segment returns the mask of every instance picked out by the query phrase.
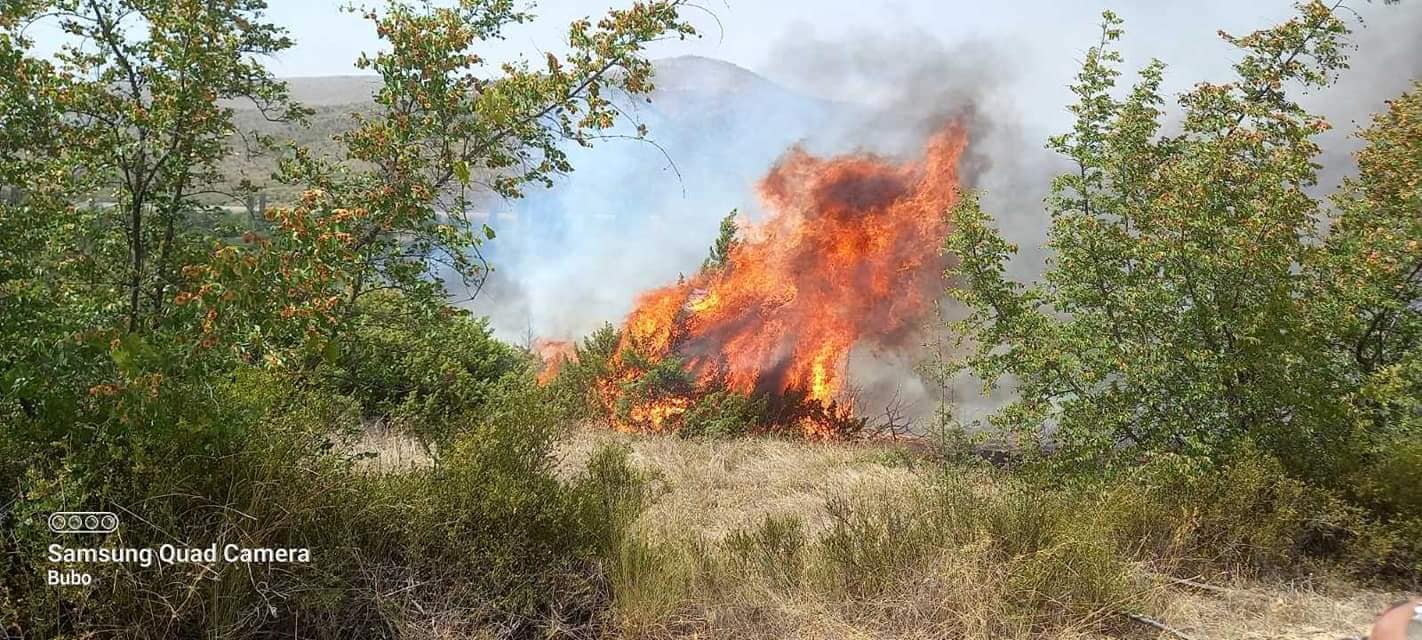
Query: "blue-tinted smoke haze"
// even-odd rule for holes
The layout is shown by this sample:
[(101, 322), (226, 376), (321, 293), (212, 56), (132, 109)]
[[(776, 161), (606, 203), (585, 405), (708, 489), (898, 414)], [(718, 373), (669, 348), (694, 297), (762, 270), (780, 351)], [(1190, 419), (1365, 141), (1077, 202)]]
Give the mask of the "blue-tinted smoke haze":
[[(521, 341), (530, 337), (577, 338), (607, 321), (616, 323), (630, 310), (638, 292), (675, 281), (701, 264), (721, 217), (735, 207), (752, 221), (764, 215), (755, 198), (754, 184), (789, 145), (799, 143), (820, 154), (867, 150), (895, 157), (911, 157), (926, 134), (952, 115), (971, 121), (974, 143), (964, 173), (1009, 237), (1024, 248), (1012, 271), (1025, 280), (1041, 271), (1047, 217), (1042, 204), (1051, 176), (1066, 168), (1044, 145), (1046, 137), (1070, 127), (1069, 85), (1087, 48), (1099, 40), (1099, 4), (1022, 3), (1013, 12), (963, 4), (958, 10), (904, 2), (866, 17), (860, 9), (727, 7), (717, 12), (726, 35), (719, 43), (713, 22), (705, 39), (672, 50), (720, 58), (680, 57), (659, 61), (659, 89), (651, 104), (636, 104), (635, 116), (649, 126), (658, 146), (618, 140), (574, 154), (575, 172), (550, 189), (508, 204), (495, 220), (503, 234), (489, 249), (499, 270), (476, 309), (491, 316), (501, 335)], [(1353, 126), (1422, 74), (1421, 50), (1410, 34), (1422, 31), (1419, 7), (1363, 5), (1356, 25), (1354, 67), (1332, 91), (1306, 99), (1338, 125), (1325, 139), (1323, 190), (1330, 190), (1349, 169)], [(1135, 2), (1117, 7), (1128, 28), (1123, 46), (1128, 74), (1157, 56), (1168, 64), (1166, 94), (1186, 90), (1198, 80), (1228, 80), (1236, 53), (1216, 36), (1218, 28), (1241, 34), (1289, 18), (1287, 4), (1240, 7), (1216, 3), (1158, 8)], [(859, 348), (851, 357), (851, 373), (871, 410), (898, 392), (912, 415), (925, 415), (936, 395), (930, 384), (911, 373), (928, 352), (881, 353)], [(971, 418), (994, 404), (966, 381), (957, 391), (961, 411)]]
[[(692, 12), (704, 35), (700, 40), (660, 43), (652, 53), (701, 55), (721, 59), (674, 58), (660, 62), (659, 93), (635, 111), (660, 146), (617, 140), (575, 154), (576, 171), (551, 189), (505, 205), (495, 219), (502, 236), (489, 248), (500, 271), (480, 309), (491, 313), (504, 335), (578, 336), (627, 312), (637, 291), (671, 281), (698, 266), (722, 216), (733, 207), (755, 220), (754, 182), (790, 143), (801, 142), (821, 153), (867, 149), (893, 154), (910, 154), (922, 135), (949, 114), (971, 107), (975, 116), (974, 186), (986, 190), (986, 203), (1002, 220), (1008, 234), (1028, 248), (1016, 271), (1030, 277), (1041, 257), (1029, 249), (1039, 242), (1046, 222), (1040, 200), (1059, 161), (1043, 148), (1045, 138), (1070, 126), (1068, 87), (1086, 49), (1098, 40), (1100, 3), (1025, 2), (1001, 9), (985, 3), (899, 2), (867, 9), (863, 3), (734, 3), (712, 7), (717, 20)], [(1131, 2), (1115, 5), (1128, 27), (1123, 45), (1128, 70), (1158, 56), (1168, 63), (1166, 91), (1182, 91), (1201, 79), (1226, 79), (1237, 54), (1215, 35), (1218, 29), (1241, 33), (1285, 20), (1292, 13), (1288, 3), (1198, 3), (1189, 5)], [(1353, 68), (1332, 92), (1310, 99), (1340, 126), (1330, 137), (1329, 182), (1346, 166), (1347, 134), (1386, 98), (1402, 91), (1422, 66), (1412, 34), (1422, 22), (1418, 6), (1361, 5)], [(544, 4), (542, 30), (581, 14), (567, 4)], [(522, 41), (526, 48), (556, 47), (556, 33), (535, 30)]]

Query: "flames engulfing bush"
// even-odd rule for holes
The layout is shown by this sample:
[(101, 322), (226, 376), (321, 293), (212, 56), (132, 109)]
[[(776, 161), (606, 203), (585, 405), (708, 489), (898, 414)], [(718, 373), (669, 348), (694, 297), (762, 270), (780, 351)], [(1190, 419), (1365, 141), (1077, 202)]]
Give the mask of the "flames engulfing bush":
[(800, 426), (810, 421), (828, 426), (835, 437), (850, 438), (864, 428), (865, 420), (840, 411), (835, 404), (823, 404), (800, 389), (791, 389), (781, 393), (745, 393), (731, 388), (723, 379), (697, 380), (681, 357), (650, 358), (622, 346), (621, 334), (609, 323), (570, 349), (546, 349), (545, 370), (541, 380), (557, 395), (574, 418), (599, 423), (624, 431), (677, 434), (690, 437), (725, 437), (759, 433), (805, 435)]
[[(599, 361), (607, 366), (590, 386), (618, 429), (659, 432), (680, 430), (690, 421), (695, 431), (724, 431), (730, 422), (705, 417), (721, 411), (744, 418), (761, 413), (757, 429), (800, 434), (814, 439), (850, 436), (864, 426), (849, 406), (847, 371), (849, 353), (855, 346), (898, 347), (909, 343), (942, 286), (943, 259), (936, 246), (950, 225), (945, 214), (957, 198), (958, 162), (967, 142), (964, 128), (949, 122), (925, 144), (920, 157), (898, 164), (866, 153), (819, 159), (796, 147), (785, 154), (758, 186), (768, 216), (761, 224), (738, 224), (728, 216), (703, 268), (691, 277), (643, 294), (621, 328), (617, 349)], [(753, 399), (726, 404), (735, 395)]]

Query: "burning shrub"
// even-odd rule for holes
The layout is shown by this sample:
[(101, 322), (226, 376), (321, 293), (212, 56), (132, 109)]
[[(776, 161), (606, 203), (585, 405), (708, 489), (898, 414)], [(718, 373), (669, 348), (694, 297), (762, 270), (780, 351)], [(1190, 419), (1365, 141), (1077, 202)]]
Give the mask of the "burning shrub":
[[(754, 417), (756, 405), (765, 403), (764, 418), (747, 430), (799, 434), (816, 440), (854, 435), (864, 426), (853, 414), (848, 395), (848, 357), (858, 344), (892, 348), (908, 345), (942, 287), (945, 263), (937, 248), (949, 225), (946, 213), (957, 200), (959, 158), (966, 145), (965, 129), (951, 122), (927, 142), (920, 157), (901, 164), (866, 153), (820, 159), (796, 147), (785, 154), (758, 186), (768, 217), (755, 226), (728, 216), (703, 268), (691, 277), (643, 294), (621, 328), (616, 351), (599, 350), (598, 361), (576, 375), (599, 369), (596, 380), (583, 380), (619, 430), (665, 432), (686, 428), (720, 430)], [(707, 421), (713, 413), (728, 419)]]
[(562, 400), (571, 404), (570, 415), (603, 423), (625, 432), (674, 433), (691, 437), (724, 437), (755, 433), (802, 434), (798, 426), (811, 422), (826, 426), (834, 437), (849, 438), (861, 432), (865, 420), (855, 417), (832, 400), (826, 405), (802, 390), (791, 389), (779, 394), (761, 393), (746, 394), (735, 390), (723, 379), (697, 380), (684, 359), (674, 356), (656, 360), (633, 349), (617, 350), (618, 333), (608, 325), (588, 338), (565, 359), (552, 361), (542, 377)]
[(674, 357), (656, 360), (643, 356), (634, 349), (621, 351), (615, 365), (619, 373), (610, 381), (603, 381), (610, 399), (614, 424), (628, 426), (641, 431), (660, 432), (677, 430), (683, 422), (685, 412), (692, 402), (691, 396), (697, 392), (695, 381), (685, 369), (682, 359)]
[(581, 344), (573, 342), (539, 340), (534, 343), (533, 349), (543, 362), (543, 368), (538, 377), (539, 383), (552, 391), (553, 395), (573, 420), (611, 424), (611, 414), (599, 392), (600, 382), (611, 375), (620, 340), (620, 332), (608, 322), (584, 339)]
[(755, 431), (767, 422), (766, 399), (750, 397), (723, 389), (704, 394), (698, 398), (683, 415), (683, 425), (679, 433), (684, 436), (725, 437), (741, 435)]

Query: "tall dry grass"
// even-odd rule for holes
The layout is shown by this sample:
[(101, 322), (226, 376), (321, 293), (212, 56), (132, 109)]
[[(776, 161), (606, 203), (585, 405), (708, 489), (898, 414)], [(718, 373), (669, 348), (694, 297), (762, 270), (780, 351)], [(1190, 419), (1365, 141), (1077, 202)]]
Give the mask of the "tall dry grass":
[[(1314, 496), (1280, 477), (1266, 462), (1241, 464), (1222, 476), (1199, 480), (1158, 464), (1130, 477), (1081, 486), (1050, 486), (984, 466), (940, 464), (913, 452), (859, 444), (819, 444), (760, 439), (698, 441), (579, 431), (560, 448), (564, 472), (571, 473), (590, 452), (611, 443), (630, 446), (632, 463), (651, 477), (650, 503), (608, 560), (605, 570), (613, 598), (602, 629), (607, 638), (1006, 638), (1152, 637), (1163, 632), (1143, 622), (1154, 619), (1199, 638), (1292, 637), (1289, 633), (1351, 635), (1364, 630), (1374, 608), (1394, 595), (1357, 589), (1324, 574), (1329, 568), (1296, 563), (1321, 508)], [(1264, 601), (1271, 596), (1312, 609), (1306, 613)], [(1201, 584), (1225, 585), (1216, 590), (1191, 587)]]

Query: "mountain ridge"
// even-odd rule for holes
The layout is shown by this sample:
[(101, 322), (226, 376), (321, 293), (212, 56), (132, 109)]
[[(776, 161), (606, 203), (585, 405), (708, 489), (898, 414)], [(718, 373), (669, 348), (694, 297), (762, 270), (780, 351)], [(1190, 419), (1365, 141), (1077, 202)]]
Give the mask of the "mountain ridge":
[[(773, 86), (785, 90), (777, 83), (747, 68), (722, 59), (696, 55), (681, 55), (654, 59), (654, 81), (657, 86), (653, 93), (686, 91), (715, 92), (740, 92), (759, 87)], [(373, 93), (381, 86), (380, 76), (372, 74), (334, 74), (332, 75), (279, 77), (287, 86), (293, 100), (309, 107), (353, 105), (373, 102)], [(233, 105), (238, 110), (255, 109), (250, 103), (238, 102)]]

